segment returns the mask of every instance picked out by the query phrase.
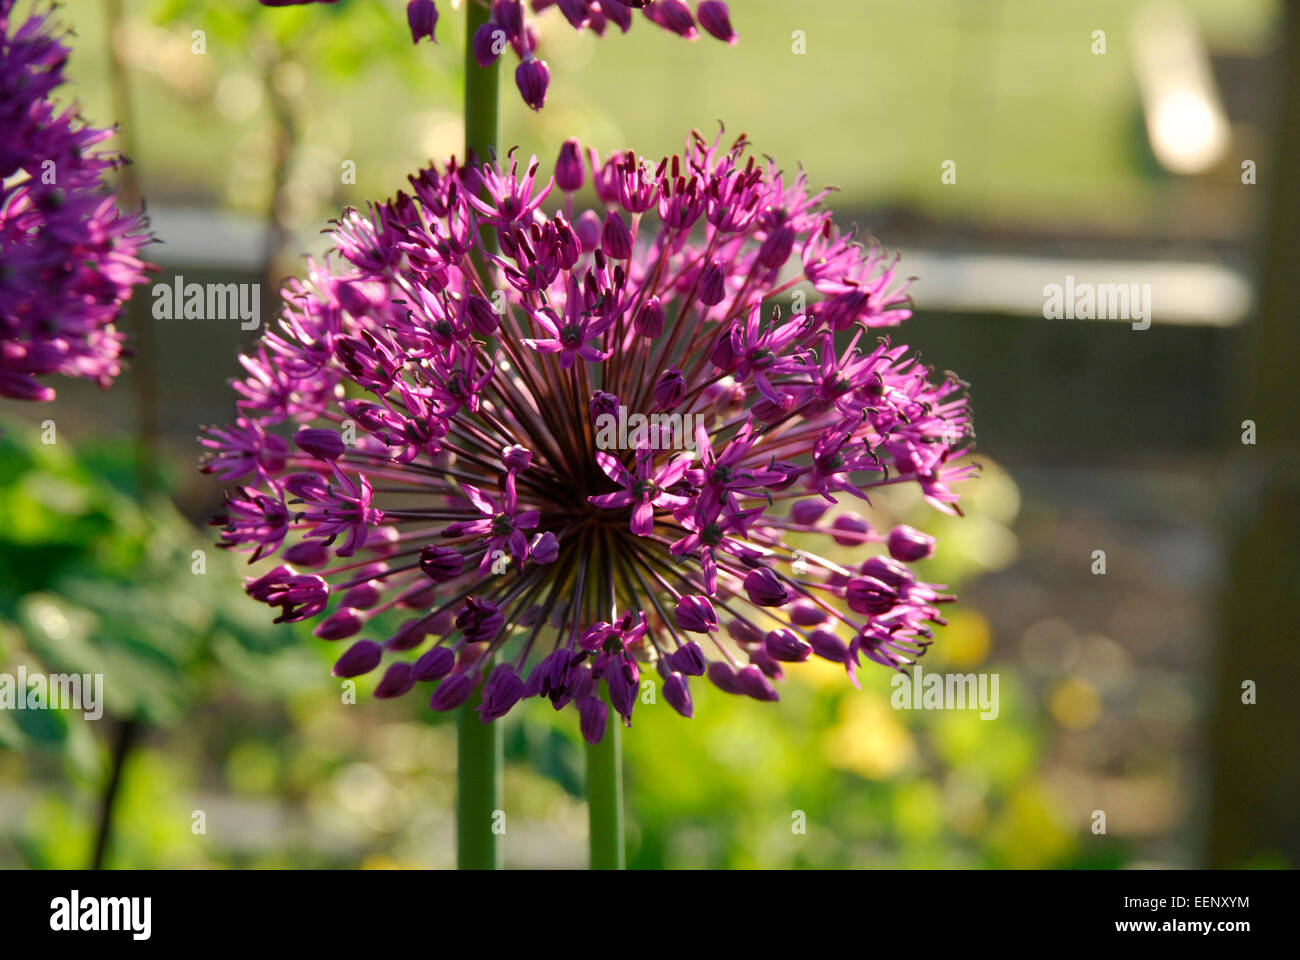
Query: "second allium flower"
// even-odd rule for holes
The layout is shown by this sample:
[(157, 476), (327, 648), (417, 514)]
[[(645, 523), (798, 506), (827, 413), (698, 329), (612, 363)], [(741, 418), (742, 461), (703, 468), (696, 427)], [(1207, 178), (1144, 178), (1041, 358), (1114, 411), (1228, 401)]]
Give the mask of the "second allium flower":
[[(786, 664), (821, 656), (854, 673), (862, 658), (898, 668), (925, 650), (945, 596), (906, 565), (931, 553), (935, 541), (911, 527), (879, 532), (855, 511), (875, 487), (912, 481), (939, 511), (957, 511), (952, 484), (970, 475), (968, 402), (956, 378), (940, 379), (876, 332), (911, 315), (891, 261), (839, 231), (801, 174), (792, 179), (750, 157), (743, 139), (728, 148), (695, 135), (682, 154), (650, 164), (628, 152), (600, 162), (570, 142), (561, 152), (554, 178), (541, 181), (537, 164), (423, 170), (410, 178), (412, 193), (343, 217), (334, 232), (336, 254), (287, 287), (281, 322), (243, 362), (234, 423), (206, 431), (207, 470), (237, 485), (227, 497), (223, 544), (274, 561), (246, 584), (249, 595), (279, 610), (279, 622), (318, 618), (317, 637), (351, 642), (334, 667), (337, 676), (357, 676), (388, 663), (375, 695), (395, 697), (431, 681), (434, 709), (457, 708), (481, 682), (483, 721), (495, 720), (526, 696), (577, 707), (584, 737), (600, 740), (612, 709), (630, 723), (643, 671), (658, 671), (664, 698), (685, 717), (693, 714), (690, 679), (703, 676), (725, 692), (773, 701)], [(390, 636), (373, 637), (375, 617), (397, 609), (411, 614)], [(577, 213), (574, 196), (591, 176), (599, 205)], [(554, 214), (542, 211), (556, 185), (567, 195)], [(799, 286), (794, 312), (778, 306)]]

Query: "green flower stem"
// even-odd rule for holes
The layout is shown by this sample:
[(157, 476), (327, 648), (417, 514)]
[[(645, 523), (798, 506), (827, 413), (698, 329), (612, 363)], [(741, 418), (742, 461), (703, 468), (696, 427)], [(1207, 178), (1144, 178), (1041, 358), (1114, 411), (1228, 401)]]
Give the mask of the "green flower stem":
[[(479, 67), (473, 57), (473, 38), (479, 27), (488, 21), (490, 12), (486, 4), (471, 2), (467, 4), (464, 78), (465, 101), (464, 105), (465, 127), (465, 162), (479, 165), (489, 162), (499, 154), (499, 110), (500, 60), (486, 68)], [(485, 243), (491, 244), (490, 238), (484, 236)]]
[(622, 724), (617, 714), (611, 707), (604, 737), (599, 744), (586, 746), (587, 797), (589, 812), (589, 835), (590, 865), (591, 869), (616, 870), (625, 868), (625, 857), (621, 736)]
[[(460, 869), (501, 869), (502, 849), (496, 826), (496, 812), (503, 809), (502, 771), (503, 767), (503, 742), (500, 722), (482, 723), (476, 709), (481, 700), (477, 690), (458, 711), (457, 822), (457, 862)], [(488, 18), (489, 12), (485, 5), (470, 2), (467, 6), (465, 49), (465, 154), (479, 163), (487, 162), (497, 151), (499, 68), (495, 66), (480, 69), (473, 58), (472, 45), (475, 32)]]
[(503, 810), (502, 772), (503, 766), (503, 743), (501, 723), (497, 721), (484, 724), (475, 709), (481, 700), (477, 690), (459, 710), (458, 723), (457, 816), (457, 861), (459, 869), (500, 869), (502, 865), (502, 848), (497, 830), (497, 811)]

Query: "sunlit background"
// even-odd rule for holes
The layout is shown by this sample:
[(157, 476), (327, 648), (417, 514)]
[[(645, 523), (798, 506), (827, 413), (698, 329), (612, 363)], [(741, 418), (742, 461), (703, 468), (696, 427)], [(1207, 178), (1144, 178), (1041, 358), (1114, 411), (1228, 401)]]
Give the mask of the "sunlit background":
[[(1295, 831), (1273, 843), (1218, 836), (1231, 816), (1209, 789), (1225, 768), (1213, 705), (1244, 678), (1224, 678), (1218, 597), (1228, 579), (1225, 459), (1242, 454), (1240, 390), (1242, 339), (1259, 301), (1257, 277), (1278, 133), (1281, 5), (1270, 0), (1050, 3), (1039, 0), (734, 0), (738, 44), (685, 43), (647, 25), (601, 40), (570, 30), (553, 8), (538, 19), (553, 77), (547, 109), (536, 115), (505, 91), (502, 142), (551, 163), (563, 138), (657, 157), (678, 150), (690, 128), (749, 135), (756, 152), (836, 188), (833, 209), (901, 253), (918, 311), (898, 337), (970, 382), (983, 476), (964, 488), (965, 518), (941, 517), (906, 490), (873, 501), (876, 527), (909, 521), (940, 536), (940, 551), (919, 573), (961, 593), (923, 667), (999, 675), (1000, 714), (893, 710), (889, 672), (864, 668), (859, 691), (831, 664), (793, 665), (777, 706), (696, 687), (696, 719), (685, 722), (664, 703), (641, 706), (625, 739), (630, 867), (987, 867), (1294, 866)], [(239, 590), (240, 563), (216, 550), (205, 520), (219, 507), (220, 485), (196, 472), (198, 426), (229, 418), (236, 351), (254, 338), (234, 321), (150, 321), (143, 287), (124, 327), (151, 337), (146, 355), (110, 393), (64, 382), (53, 405), (0, 406), (0, 668), (109, 674), (107, 715), (0, 711), (0, 867), (89, 866), (116, 748), (126, 751), (107, 866), (446, 867), (454, 864), (455, 726), (412, 697), (345, 705), (327, 668), (338, 652), (301, 626), (279, 628)], [(150, 249), (160, 280), (261, 282), (269, 319), (275, 282), (324, 245), (319, 231), (345, 206), (392, 194), (418, 166), (460, 150), (462, 12), (444, 8), (436, 45), (411, 46), (399, 0), (363, 0), (272, 10), (250, 2), (66, 0), (58, 15), (73, 28), (72, 93), (92, 121), (118, 122), (160, 245)], [(535, 700), (506, 719), (507, 866), (580, 867), (586, 858), (581, 745), (575, 717)], [(1066, 280), (1151, 283), (1153, 322), (1043, 319), (1043, 287)], [(140, 424), (145, 423), (165, 493), (137, 502)], [(59, 443), (40, 443), (40, 421), (53, 418)], [(1259, 643), (1293, 642), (1293, 623)], [(206, 574), (193, 574), (193, 550), (205, 550)]]

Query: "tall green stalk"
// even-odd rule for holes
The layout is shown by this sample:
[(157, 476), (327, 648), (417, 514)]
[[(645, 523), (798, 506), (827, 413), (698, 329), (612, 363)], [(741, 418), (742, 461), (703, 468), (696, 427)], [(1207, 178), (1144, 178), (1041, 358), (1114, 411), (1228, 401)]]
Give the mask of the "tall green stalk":
[(477, 690), (459, 710), (458, 720), (457, 821), (457, 861), (459, 869), (500, 869), (502, 865), (502, 851), (497, 814), (503, 807), (502, 773), (503, 765), (503, 743), (500, 721), (483, 724), (475, 709), (481, 700)]
[[(459, 709), (458, 724), (457, 818), (457, 861), (459, 869), (501, 869), (502, 852), (495, 812), (503, 809), (502, 771), (503, 767), (503, 745), (501, 723), (482, 723), (475, 709), (481, 700), (478, 691)], [(496, 65), (486, 68), (478, 67), (473, 56), (473, 37), (480, 25), (488, 20), (489, 12), (485, 5), (467, 4), (464, 77), (465, 151), (467, 162), (485, 163), (498, 152), (499, 69)]]
[(499, 97), (500, 69), (497, 63), (485, 68), (478, 67), (473, 55), (473, 39), (478, 28), (489, 20), (489, 11), (485, 5), (470, 2), (467, 7), (464, 78), (465, 101), (464, 106), (466, 161), (481, 164), (489, 162), (499, 151)]
[(589, 813), (589, 837), (590, 865), (591, 869), (616, 870), (625, 868), (621, 734), (621, 722), (616, 712), (610, 709), (605, 735), (599, 744), (587, 746), (586, 764), (587, 798)]

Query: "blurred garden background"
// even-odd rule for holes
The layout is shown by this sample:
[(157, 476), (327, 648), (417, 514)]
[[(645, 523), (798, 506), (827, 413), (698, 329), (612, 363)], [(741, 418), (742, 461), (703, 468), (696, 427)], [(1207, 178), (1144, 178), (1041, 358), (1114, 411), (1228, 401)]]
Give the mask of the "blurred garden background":
[[(1044, 3), (1038, 0), (735, 0), (730, 7), (740, 43), (699, 49), (644, 26), (600, 42), (539, 16), (553, 81), (547, 110), (535, 115), (510, 90), (502, 99), (502, 141), (551, 165), (562, 139), (654, 156), (676, 151), (690, 129), (748, 134), (756, 151), (837, 190), (835, 212), (901, 253), (918, 311), (896, 337), (969, 382), (984, 474), (964, 489), (965, 518), (940, 517), (909, 491), (875, 501), (873, 523), (914, 522), (940, 537), (939, 553), (919, 573), (961, 594), (923, 668), (999, 675), (1000, 713), (892, 710), (889, 671), (864, 668), (858, 691), (829, 663), (795, 665), (776, 708), (698, 685), (695, 720), (683, 721), (664, 703), (643, 708), (625, 737), (630, 867), (991, 867), (1296, 866), (1297, 849), (1295, 592), (1240, 609), (1265, 583), (1237, 563), (1241, 555), (1274, 575), (1296, 569), (1294, 490), (1274, 501), (1262, 457), (1293, 464), (1294, 414), (1284, 419), (1250, 359), (1268, 351), (1270, 315), (1295, 320), (1295, 293), (1280, 266), (1295, 249), (1295, 178), (1297, 26), (1276, 0)], [(111, 394), (67, 381), (52, 405), (0, 405), (0, 670), (103, 672), (111, 678), (102, 720), (73, 713), (0, 711), (0, 867), (86, 867), (93, 861), (104, 797), (121, 762), (108, 867), (452, 867), (454, 860), (455, 725), (413, 697), (392, 701), (343, 702), (328, 667), (338, 652), (299, 625), (278, 627), (239, 590), (240, 560), (218, 551), (205, 521), (220, 507), (220, 484), (197, 472), (197, 425), (227, 420), (237, 351), (257, 337), (234, 320), (152, 320), (148, 287), (138, 290), (124, 327), (136, 338), (137, 360)], [(277, 281), (323, 247), (320, 231), (341, 208), (392, 194), (419, 165), (460, 151), (462, 12), (443, 4), (437, 44), (412, 47), (399, 0), (355, 0), (282, 9), (191, 0), (65, 0), (58, 15), (76, 31), (70, 68), (77, 102), (94, 122), (119, 121), (131, 179), (151, 214), (158, 282), (262, 282), (263, 320), (272, 318)], [(507, 867), (577, 867), (586, 864), (581, 742), (575, 723), (536, 700), (506, 719)], [(1153, 326), (1135, 331), (1126, 320), (1044, 320), (1043, 285), (1066, 280), (1151, 283)], [(1261, 682), (1260, 704), (1240, 704), (1242, 681)], [(1244, 420), (1260, 424), (1259, 446), (1241, 444)]]

